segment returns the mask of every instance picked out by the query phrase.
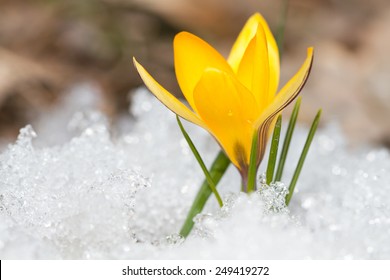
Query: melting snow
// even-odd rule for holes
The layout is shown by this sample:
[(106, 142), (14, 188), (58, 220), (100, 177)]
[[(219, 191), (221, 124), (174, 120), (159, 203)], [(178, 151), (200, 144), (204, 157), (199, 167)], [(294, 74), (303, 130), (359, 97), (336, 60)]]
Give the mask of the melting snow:
[[(282, 182), (265, 186), (259, 177), (260, 190), (250, 196), (239, 192), (240, 178), (231, 166), (218, 187), (226, 204), (221, 210), (212, 196), (204, 212), (196, 217), (196, 224), (192, 234), (185, 242), (177, 234), (203, 177), (201, 172), (178, 128), (174, 116), (144, 89), (138, 89), (134, 96), (131, 116), (124, 116), (113, 128), (97, 107), (99, 94), (93, 87), (80, 86), (73, 89), (60, 108), (44, 114), (37, 124), (23, 128), (16, 142), (4, 150), (0, 156), (0, 258), (29, 259), (137, 259), (164, 258), (181, 259), (185, 258), (226, 259), (246, 258), (271, 259), (390, 259), (390, 156), (388, 150), (369, 148), (349, 152), (342, 135), (335, 125), (330, 125), (317, 133), (289, 208), (285, 207), (283, 198), (288, 188)], [(208, 165), (219, 150), (213, 139), (202, 130), (192, 125), (185, 125)], [(284, 181), (288, 185), (307, 132), (305, 128), (299, 127), (295, 133)]]

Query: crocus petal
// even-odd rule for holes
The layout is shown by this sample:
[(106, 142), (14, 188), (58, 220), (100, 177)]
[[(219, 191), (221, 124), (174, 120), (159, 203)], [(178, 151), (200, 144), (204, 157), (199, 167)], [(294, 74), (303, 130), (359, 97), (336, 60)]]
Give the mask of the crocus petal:
[(176, 76), (181, 89), (184, 95), (191, 106), (194, 109), (193, 91), (206, 68), (216, 68), (228, 73), (233, 73), (230, 66), (222, 55), (206, 42), (194, 35), (187, 32), (181, 32), (175, 36), (174, 43), (174, 59)]
[(309, 75), (313, 59), (313, 48), (308, 48), (307, 53), (307, 57), (300, 69), (298, 71), (282, 89), (277, 95), (272, 102), (264, 111), (261, 115), (255, 122), (255, 127), (258, 127), (259, 137), (259, 142), (260, 148), (265, 149), (266, 143), (268, 137), (268, 133), (271, 127), (275, 117), (287, 106), (296, 98), (303, 87)]
[(276, 123), (278, 116), (282, 113), (279, 113), (270, 119), (270, 123), (267, 123), (265, 127), (265, 135), (259, 134), (258, 146), (257, 159), (257, 165), (260, 165), (265, 153), (267, 142), (270, 137), (273, 133)]
[(258, 14), (257, 18), (265, 33), (267, 41), (269, 68), (270, 75), (269, 76), (269, 93), (271, 94), (270, 99), (274, 96), (277, 91), (279, 83), (280, 71), (280, 65), (279, 52), (277, 44), (275, 39), (265, 19), (259, 14)]
[(268, 52), (268, 57), (270, 73), (269, 82), (269, 91), (271, 94), (275, 94), (278, 87), (280, 71), (279, 51), (277, 46), (276, 41), (268, 25), (264, 18), (258, 13), (257, 13), (249, 18), (239, 35), (234, 44), (232, 48), (228, 58), (228, 62), (231, 66), (234, 72), (238, 71), (240, 64), (245, 52), (251, 41), (256, 34), (259, 25), (261, 25), (264, 31), (266, 37)]
[(259, 24), (259, 15), (260, 14), (256, 13), (249, 18), (241, 31), (234, 44), (231, 50), (227, 60), (234, 72), (238, 73), (237, 72), (243, 56), (248, 46), (255, 35), (257, 31), (257, 28)]
[(197, 115), (188, 108), (181, 102), (164, 88), (145, 70), (143, 66), (138, 63), (134, 57), (133, 60), (134, 64), (138, 72), (145, 84), (149, 89), (165, 106), (176, 114), (189, 121), (195, 124), (205, 128), (204, 124)]
[(269, 80), (270, 72), (269, 74), (268, 53), (266, 35), (261, 25), (258, 25), (256, 34), (249, 43), (241, 60), (237, 74), (239, 81), (243, 84), (252, 92), (258, 103), (260, 105), (259, 112), (263, 111), (268, 104), (269, 86)]
[(241, 170), (246, 169), (249, 162), (249, 157), (252, 139), (254, 131), (253, 122), (258, 114), (256, 101), (251, 92), (234, 77), (217, 69), (209, 68), (203, 74), (194, 91), (194, 101), (199, 115), (207, 126), (210, 133), (215, 137), (226, 153), (234, 165), (235, 165)]

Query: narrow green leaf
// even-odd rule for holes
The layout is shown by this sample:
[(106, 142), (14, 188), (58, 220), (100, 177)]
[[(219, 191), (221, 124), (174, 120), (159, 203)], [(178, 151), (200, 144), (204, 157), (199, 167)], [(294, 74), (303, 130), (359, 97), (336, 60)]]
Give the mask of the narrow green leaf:
[(248, 177), (246, 191), (247, 192), (249, 193), (255, 191), (256, 187), (256, 183), (257, 165), (258, 142), (258, 133), (254, 133), (254, 137), (253, 135), (251, 150), (249, 168), (248, 173)]
[[(186, 219), (180, 231), (180, 235), (186, 238), (191, 231), (194, 225), (194, 220), (193, 222), (194, 217), (200, 213), (203, 209), (206, 203), (212, 192), (208, 182), (205, 178), (195, 198), (190, 210), (187, 215)], [(229, 159), (223, 151), (220, 151), (217, 156), (212, 165), (209, 172), (210, 176), (215, 184), (217, 185), (231, 163)]]
[(209, 186), (214, 194), (221, 208), (223, 205), (223, 203), (221, 198), (216, 188), (215, 184), (208, 171), (200, 155), (188, 134), (185, 130), (182, 124), (178, 115), (176, 115), (176, 118), (181, 131), (189, 146), (191, 150), (199, 164), (205, 176)]
[(281, 129), (282, 119), (282, 115), (279, 115), (277, 119), (273, 133), (270, 150), (267, 168), (266, 173), (266, 183), (269, 185), (273, 180), (274, 172), (278, 150)]
[(301, 97), (298, 97), (291, 115), (289, 123), (285, 137), (281, 153), (279, 160), (278, 166), (275, 177), (274, 181), (280, 181), (282, 177), (284, 167), (288, 152), (291, 140), (295, 127), (300, 107), (301, 99)]
[(307, 154), (313, 139), (319, 123), (322, 110), (319, 110), (313, 121), (307, 138), (302, 152), (300, 157), (296, 168), (291, 181), (289, 188), (289, 192), (286, 196), (286, 205), (288, 206), (290, 202), (293, 195), (294, 190), (304, 163)]
[(276, 34), (277, 34), (276, 39), (279, 51), (279, 55), (280, 59), (282, 58), (284, 46), (283, 41), (284, 43), (284, 33), (287, 19), (288, 9), (289, 0), (283, 0), (282, 7), (282, 9), (280, 15), (278, 26)]

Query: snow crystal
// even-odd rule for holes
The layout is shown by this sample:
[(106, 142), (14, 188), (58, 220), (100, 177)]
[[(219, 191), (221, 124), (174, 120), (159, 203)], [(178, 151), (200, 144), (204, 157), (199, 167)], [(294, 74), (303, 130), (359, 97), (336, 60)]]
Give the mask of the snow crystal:
[[(389, 151), (383, 148), (363, 148), (351, 151), (336, 124), (331, 124), (317, 132), (291, 202), (288, 208), (284, 204), (284, 198), (308, 130), (302, 126), (296, 129), (282, 182), (266, 185), (262, 175), (258, 180), (259, 190), (249, 196), (239, 192), (240, 178), (234, 167), (230, 167), (218, 186), (225, 204), (221, 209), (212, 195), (202, 214), (195, 217), (195, 228), (186, 240), (177, 235), (203, 177), (202, 173), (180, 132), (173, 114), (141, 87), (134, 95), (131, 114), (124, 116), (114, 125), (110, 125), (106, 117), (99, 110), (99, 90), (86, 84), (73, 88), (58, 109), (43, 113), (39, 121), (22, 129), (16, 142), (9, 145), (0, 156), (0, 259), (70, 259), (143, 259), (158, 258), (187, 259), (195, 258), (214, 259), (386, 259), (390, 258), (390, 165)], [(185, 123), (186, 129), (208, 165), (220, 149), (208, 134), (198, 127)]]

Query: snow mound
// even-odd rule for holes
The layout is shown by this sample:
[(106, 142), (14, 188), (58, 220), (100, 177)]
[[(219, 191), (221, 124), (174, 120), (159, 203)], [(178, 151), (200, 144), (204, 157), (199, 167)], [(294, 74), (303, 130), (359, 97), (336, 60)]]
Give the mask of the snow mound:
[[(98, 109), (99, 93), (92, 87), (83, 85), (72, 89), (60, 108), (43, 114), (39, 122), (21, 129), (18, 139), (0, 154), (0, 259), (166, 259), (215, 259), (386, 259), (390, 258), (390, 155), (386, 149), (371, 148), (349, 151), (342, 135), (336, 125), (330, 125), (318, 132), (315, 138), (289, 208), (285, 207), (283, 198), (307, 133), (305, 128), (297, 127), (283, 180), (269, 186), (259, 177), (260, 190), (250, 196), (238, 192), (241, 180), (232, 166), (218, 186), (226, 205), (220, 209), (212, 196), (203, 213), (196, 217), (194, 231), (186, 241), (177, 235), (203, 177), (201, 172), (178, 128), (174, 116), (142, 87), (134, 95), (131, 116), (124, 116), (114, 125), (110, 125), (107, 119)], [(211, 163), (219, 148), (207, 133), (192, 125), (184, 124), (207, 164)]]

